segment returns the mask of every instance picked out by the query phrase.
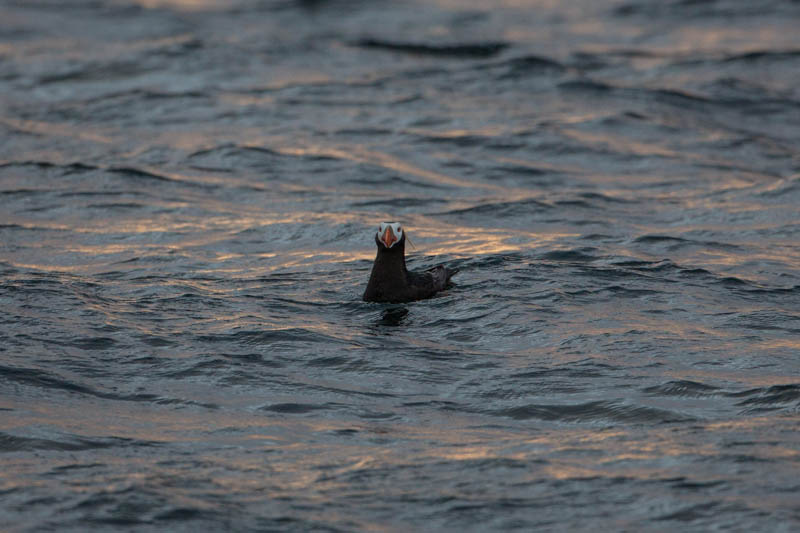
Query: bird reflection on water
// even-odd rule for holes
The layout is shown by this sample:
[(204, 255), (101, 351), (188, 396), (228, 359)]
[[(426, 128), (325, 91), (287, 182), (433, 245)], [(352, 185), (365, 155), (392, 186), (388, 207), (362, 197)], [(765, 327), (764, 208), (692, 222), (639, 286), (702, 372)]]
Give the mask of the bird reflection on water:
[(377, 320), (377, 324), (384, 326), (392, 326), (394, 327), (402, 325), (409, 313), (409, 310), (403, 306), (398, 307), (393, 307), (385, 309), (381, 312), (381, 317)]

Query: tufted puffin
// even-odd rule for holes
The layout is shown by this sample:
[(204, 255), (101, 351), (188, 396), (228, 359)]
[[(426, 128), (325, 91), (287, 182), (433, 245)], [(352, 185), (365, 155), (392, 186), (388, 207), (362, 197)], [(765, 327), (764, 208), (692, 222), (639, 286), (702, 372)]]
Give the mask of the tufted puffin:
[(405, 248), (406, 236), (400, 224), (394, 221), (393, 223), (381, 223), (375, 236), (375, 240), (378, 250), (367, 286), (363, 296), (363, 301), (400, 303), (428, 298), (447, 287), (451, 277), (459, 271), (441, 265), (422, 272), (412, 272), (407, 270), (405, 260)]

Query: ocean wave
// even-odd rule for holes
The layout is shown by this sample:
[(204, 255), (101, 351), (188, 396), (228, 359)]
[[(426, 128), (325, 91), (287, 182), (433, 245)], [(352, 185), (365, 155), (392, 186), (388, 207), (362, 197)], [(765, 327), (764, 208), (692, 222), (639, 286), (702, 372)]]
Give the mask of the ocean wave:
[(508, 417), (522, 420), (531, 419), (537, 419), (549, 421), (570, 422), (582, 422), (587, 423), (609, 421), (628, 423), (643, 423), (652, 424), (686, 422), (694, 420), (693, 417), (666, 410), (643, 406), (628, 405), (612, 401), (597, 401), (580, 404), (557, 405), (551, 404), (533, 404), (491, 411), (494, 416)]
[(419, 55), (427, 55), (441, 57), (464, 58), (484, 58), (496, 55), (510, 45), (504, 42), (460, 43), (419, 43), (390, 41), (379, 38), (366, 37), (354, 42), (355, 46), (370, 49), (380, 49), (395, 52)]

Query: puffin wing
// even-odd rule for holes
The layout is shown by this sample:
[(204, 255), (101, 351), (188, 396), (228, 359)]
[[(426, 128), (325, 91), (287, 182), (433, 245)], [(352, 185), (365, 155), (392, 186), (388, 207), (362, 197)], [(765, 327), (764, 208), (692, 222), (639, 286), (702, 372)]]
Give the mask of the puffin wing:
[(440, 265), (428, 270), (434, 281), (434, 285), (438, 288), (435, 290), (441, 290), (447, 287), (453, 275), (459, 272), (459, 269), (450, 268)]
[(451, 278), (458, 270), (453, 269), (449, 269), (441, 265), (422, 272), (409, 272), (409, 279), (410, 285), (414, 288), (417, 293), (417, 298), (426, 298), (446, 288)]
[(448, 273), (446, 267), (440, 265), (425, 272), (431, 276), (431, 284), (434, 291), (438, 291), (444, 289), (447, 284), (449, 278)]

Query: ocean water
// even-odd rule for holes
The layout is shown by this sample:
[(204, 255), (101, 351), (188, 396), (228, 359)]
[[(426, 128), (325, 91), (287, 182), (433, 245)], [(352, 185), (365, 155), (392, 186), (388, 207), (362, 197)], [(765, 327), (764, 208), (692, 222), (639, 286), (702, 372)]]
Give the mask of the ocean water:
[[(671, 531), (797, 531), (800, 521), (800, 2), (781, 0), (405, 1), (1, 0), (0, 9), (0, 528), (4, 531)], [(401, 221), (415, 247), (407, 247), (410, 268), (446, 264), (460, 268), (453, 287), (432, 299), (397, 306), (361, 302), (375, 251), (373, 235), (380, 221)]]

